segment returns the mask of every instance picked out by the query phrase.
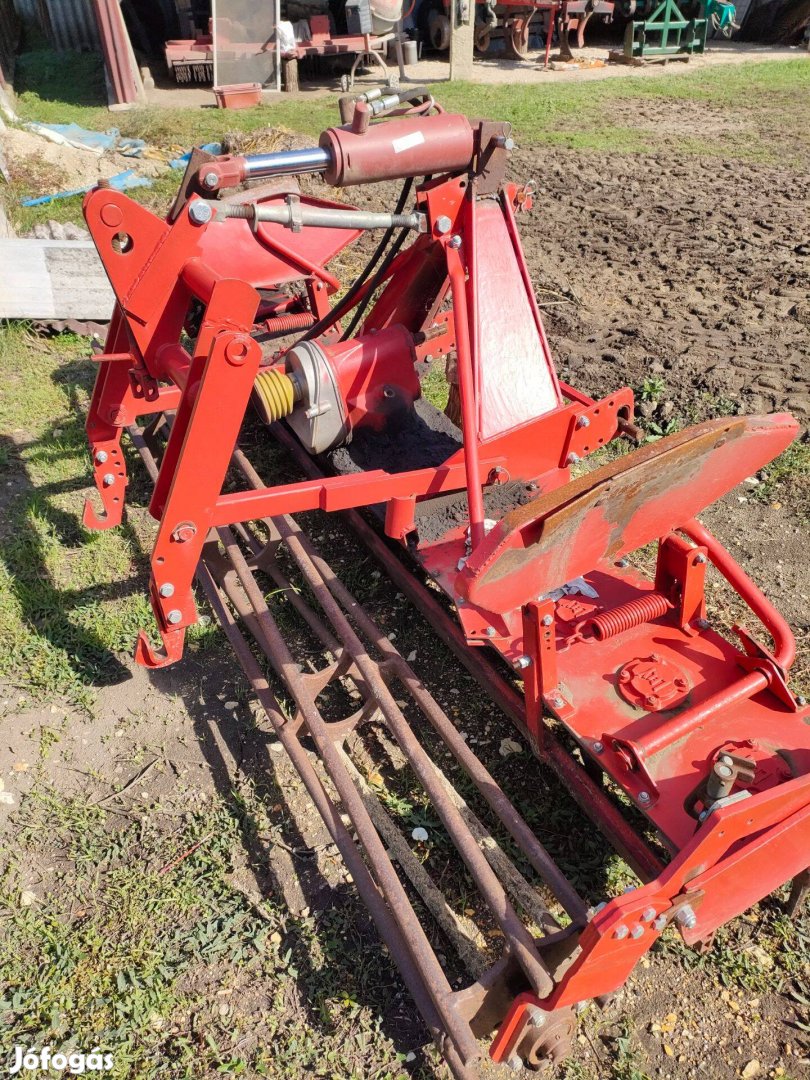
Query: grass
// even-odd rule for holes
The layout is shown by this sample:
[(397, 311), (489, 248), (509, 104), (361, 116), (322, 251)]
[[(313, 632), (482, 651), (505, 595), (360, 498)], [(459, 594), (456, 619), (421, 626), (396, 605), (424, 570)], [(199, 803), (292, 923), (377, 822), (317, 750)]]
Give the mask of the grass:
[[(373, 979), (381, 1004), (392, 981), (390, 967), (375, 945), (368, 950), (379, 964), (335, 965), (333, 954), (353, 929), (338, 906), (315, 917), (293, 919), (270, 900), (257, 905), (228, 883), (234, 847), (239, 845), (239, 821), (222, 802), (187, 817), (181, 827), (167, 832), (153, 814), (128, 824), (81, 799), (65, 799), (43, 785), (29, 797), (17, 819), (17, 846), (0, 885), (0, 899), (7, 913), (0, 926), (0, 1014), (4, 1021), (4, 1046), (50, 1046), (53, 1053), (98, 1048), (114, 1056), (111, 1077), (144, 1080), (160, 1077), (191, 1078), (222, 1074), (288, 1078), (373, 1076), (388, 1080), (403, 1076), (395, 1053), (370, 1009), (356, 1003), (367, 991), (363, 981)], [(54, 852), (69, 870), (25, 907), (18, 903), (25, 859)], [(296, 982), (305, 966), (318, 990), (308, 1005), (325, 1020), (319, 1031), (281, 1022), (297, 998)]]
[[(39, 700), (61, 698), (89, 709), (97, 686), (121, 680), (123, 670), (118, 656), (130, 653), (139, 627), (150, 625), (151, 615), (143, 588), (143, 547), (151, 532), (136, 485), (129, 489), (134, 503), (125, 528), (91, 533), (81, 525), (81, 512), (90, 477), (82, 415), (86, 409), (94, 375), (87, 341), (67, 333), (51, 340), (36, 338), (23, 323), (0, 327), (0, 378), (4, 388), (0, 400), (0, 474), (5, 482), (0, 494), (0, 675)], [(197, 644), (205, 642), (207, 631), (203, 628)]]

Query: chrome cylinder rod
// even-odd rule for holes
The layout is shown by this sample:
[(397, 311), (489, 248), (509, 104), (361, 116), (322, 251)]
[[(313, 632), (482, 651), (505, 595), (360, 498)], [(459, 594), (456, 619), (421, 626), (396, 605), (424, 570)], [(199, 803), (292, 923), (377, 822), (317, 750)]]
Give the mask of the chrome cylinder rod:
[(245, 156), (245, 175), (247, 179), (280, 175), (323, 172), (330, 166), (332, 158), (330, 151), (317, 147), (313, 147)]

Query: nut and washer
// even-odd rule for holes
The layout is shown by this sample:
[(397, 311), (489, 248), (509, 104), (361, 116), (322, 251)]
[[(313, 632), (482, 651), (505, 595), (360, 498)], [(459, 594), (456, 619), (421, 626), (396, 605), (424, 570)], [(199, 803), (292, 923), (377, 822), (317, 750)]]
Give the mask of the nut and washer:
[(547, 614), (542, 617), (541, 622), (543, 626), (548, 626), (552, 625), (553, 621), (553, 615)]
[(576, 427), (580, 429), (584, 428), (588, 428), (590, 425), (590, 421), (588, 417), (584, 415), (580, 415), (577, 420)]
[(528, 668), (532, 662), (530, 657), (526, 655), (522, 655), (517, 657), (513, 665), (516, 669), (521, 670)]
[(103, 476), (102, 482), (104, 487), (108, 487), (112, 486), (115, 482), (115, 477), (112, 473), (108, 473)]
[(174, 595), (175, 589), (174, 585), (168, 581), (159, 587), (159, 595), (163, 598), (169, 598)]
[(638, 797), (638, 801), (643, 804), (646, 804), (650, 802), (650, 794), (646, 791), (640, 791)]
[(449, 243), (449, 247), (456, 249), (461, 248), (462, 240), (460, 235), (456, 234), (450, 238)]
[(105, 463), (108, 459), (108, 455), (106, 451), (102, 450), (98, 450), (95, 455), (95, 462), (100, 465)]
[(604, 745), (602, 741), (597, 740), (592, 744), (592, 748), (595, 754), (599, 754), (603, 753), (604, 749)]
[(196, 534), (196, 526), (191, 522), (182, 522), (176, 526), (171, 535), (172, 540), (178, 543), (183, 543), (192, 539)]
[(687, 904), (680, 908), (676, 915), (676, 920), (678, 924), (687, 929), (691, 929), (695, 927), (697, 923), (697, 917), (691, 905)]
[(179, 610), (175, 609), (168, 613), (167, 620), (169, 624), (175, 625), (182, 621), (182, 614)]
[(213, 218), (213, 211), (210, 203), (203, 200), (196, 200), (189, 205), (189, 218), (194, 224), (199, 225), (208, 223)]
[(205, 186), (210, 189), (214, 189), (218, 186), (219, 180), (218, 174), (214, 172), (205, 173), (204, 182)]

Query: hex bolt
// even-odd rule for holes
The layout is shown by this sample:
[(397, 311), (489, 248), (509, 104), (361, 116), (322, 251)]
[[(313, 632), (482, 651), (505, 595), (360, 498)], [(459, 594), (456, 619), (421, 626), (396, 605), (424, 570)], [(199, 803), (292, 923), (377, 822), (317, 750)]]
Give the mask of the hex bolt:
[(168, 613), (167, 618), (168, 623), (175, 625), (182, 621), (182, 614), (180, 610), (174, 609)]
[(566, 465), (572, 465), (578, 463), (580, 460), (580, 456), (573, 452), (572, 452), (567, 455), (566, 460)]
[(697, 564), (705, 564), (707, 561), (707, 556), (703, 553), (698, 553), (694, 561)]
[(213, 211), (211, 206), (208, 202), (201, 200), (196, 200), (189, 205), (189, 217), (192, 222), (197, 225), (205, 224), (211, 220), (213, 215)]
[(115, 482), (115, 478), (113, 474), (108, 473), (103, 476), (103, 486), (108, 487), (112, 486)]
[(544, 1025), (546, 1021), (546, 1015), (540, 1007), (532, 1005), (528, 1005), (526, 1011), (529, 1025), (535, 1027), (540, 1027)]
[(660, 914), (653, 922), (653, 926), (657, 931), (661, 931), (666, 928), (667, 924), (667, 918), (664, 914)]
[(590, 421), (588, 417), (584, 415), (580, 415), (577, 420), (576, 427), (580, 429), (584, 428), (588, 428), (590, 425)]
[(219, 179), (217, 174), (214, 172), (205, 173), (204, 183), (207, 188), (214, 189), (217, 187)]
[(463, 597), (456, 597), (455, 602), (457, 607), (461, 607), (465, 605), (466, 601)]
[(796, 699), (797, 703), (800, 707), (804, 707), (807, 703), (807, 697), (799, 695)]
[(643, 936), (644, 932), (645, 932), (643, 927), (639, 925), (633, 926), (630, 936), (634, 939), (638, 939)]
[(655, 917), (656, 913), (654, 907), (648, 907), (642, 912), (641, 916), (641, 920), (645, 922), (652, 922)]
[(160, 586), (159, 591), (159, 595), (163, 598), (169, 598), (175, 593), (175, 588), (173, 584), (168, 582)]
[(638, 795), (638, 801), (644, 804), (649, 803), (650, 799), (650, 794), (646, 791), (641, 791)]
[(683, 927), (687, 929), (691, 929), (695, 927), (697, 923), (697, 917), (691, 906), (687, 904), (680, 908), (676, 915), (676, 921)]
[(513, 1071), (521, 1071), (523, 1067), (522, 1059), (517, 1054), (513, 1053), (508, 1060), (508, 1066)]
[(456, 234), (450, 238), (449, 242), (449, 246), (454, 249), (457, 249), (461, 247), (462, 241), (460, 235)]
[(629, 564), (629, 559), (622, 557), (614, 563), (619, 568), (626, 568)]
[(596, 740), (592, 745), (593, 751), (597, 754), (601, 754), (604, 750), (604, 744), (600, 741)]
[(440, 215), (435, 222), (435, 230), (441, 235), (448, 233), (452, 227), (452, 221), (447, 215)]
[(108, 460), (108, 456), (107, 452), (103, 450), (98, 450), (95, 455), (95, 462), (100, 465), (104, 463)]
[(619, 940), (622, 940), (628, 936), (629, 932), (628, 927), (622, 924), (614, 929), (613, 937)]
[(520, 670), (526, 669), (531, 665), (532, 661), (530, 657), (526, 655), (520, 655), (514, 662), (514, 667)]
[(545, 614), (542, 618), (541, 622), (543, 626), (548, 626), (552, 625), (553, 621), (553, 616), (549, 614)]

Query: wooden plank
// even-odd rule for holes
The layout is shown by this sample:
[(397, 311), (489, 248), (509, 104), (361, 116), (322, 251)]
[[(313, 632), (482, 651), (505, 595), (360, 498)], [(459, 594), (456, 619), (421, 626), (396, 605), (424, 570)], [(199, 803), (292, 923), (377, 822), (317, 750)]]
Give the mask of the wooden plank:
[(104, 321), (110, 318), (114, 303), (114, 295), (92, 241), (64, 241), (27, 239), (0, 239), (0, 318), (35, 319), (75, 319)]

